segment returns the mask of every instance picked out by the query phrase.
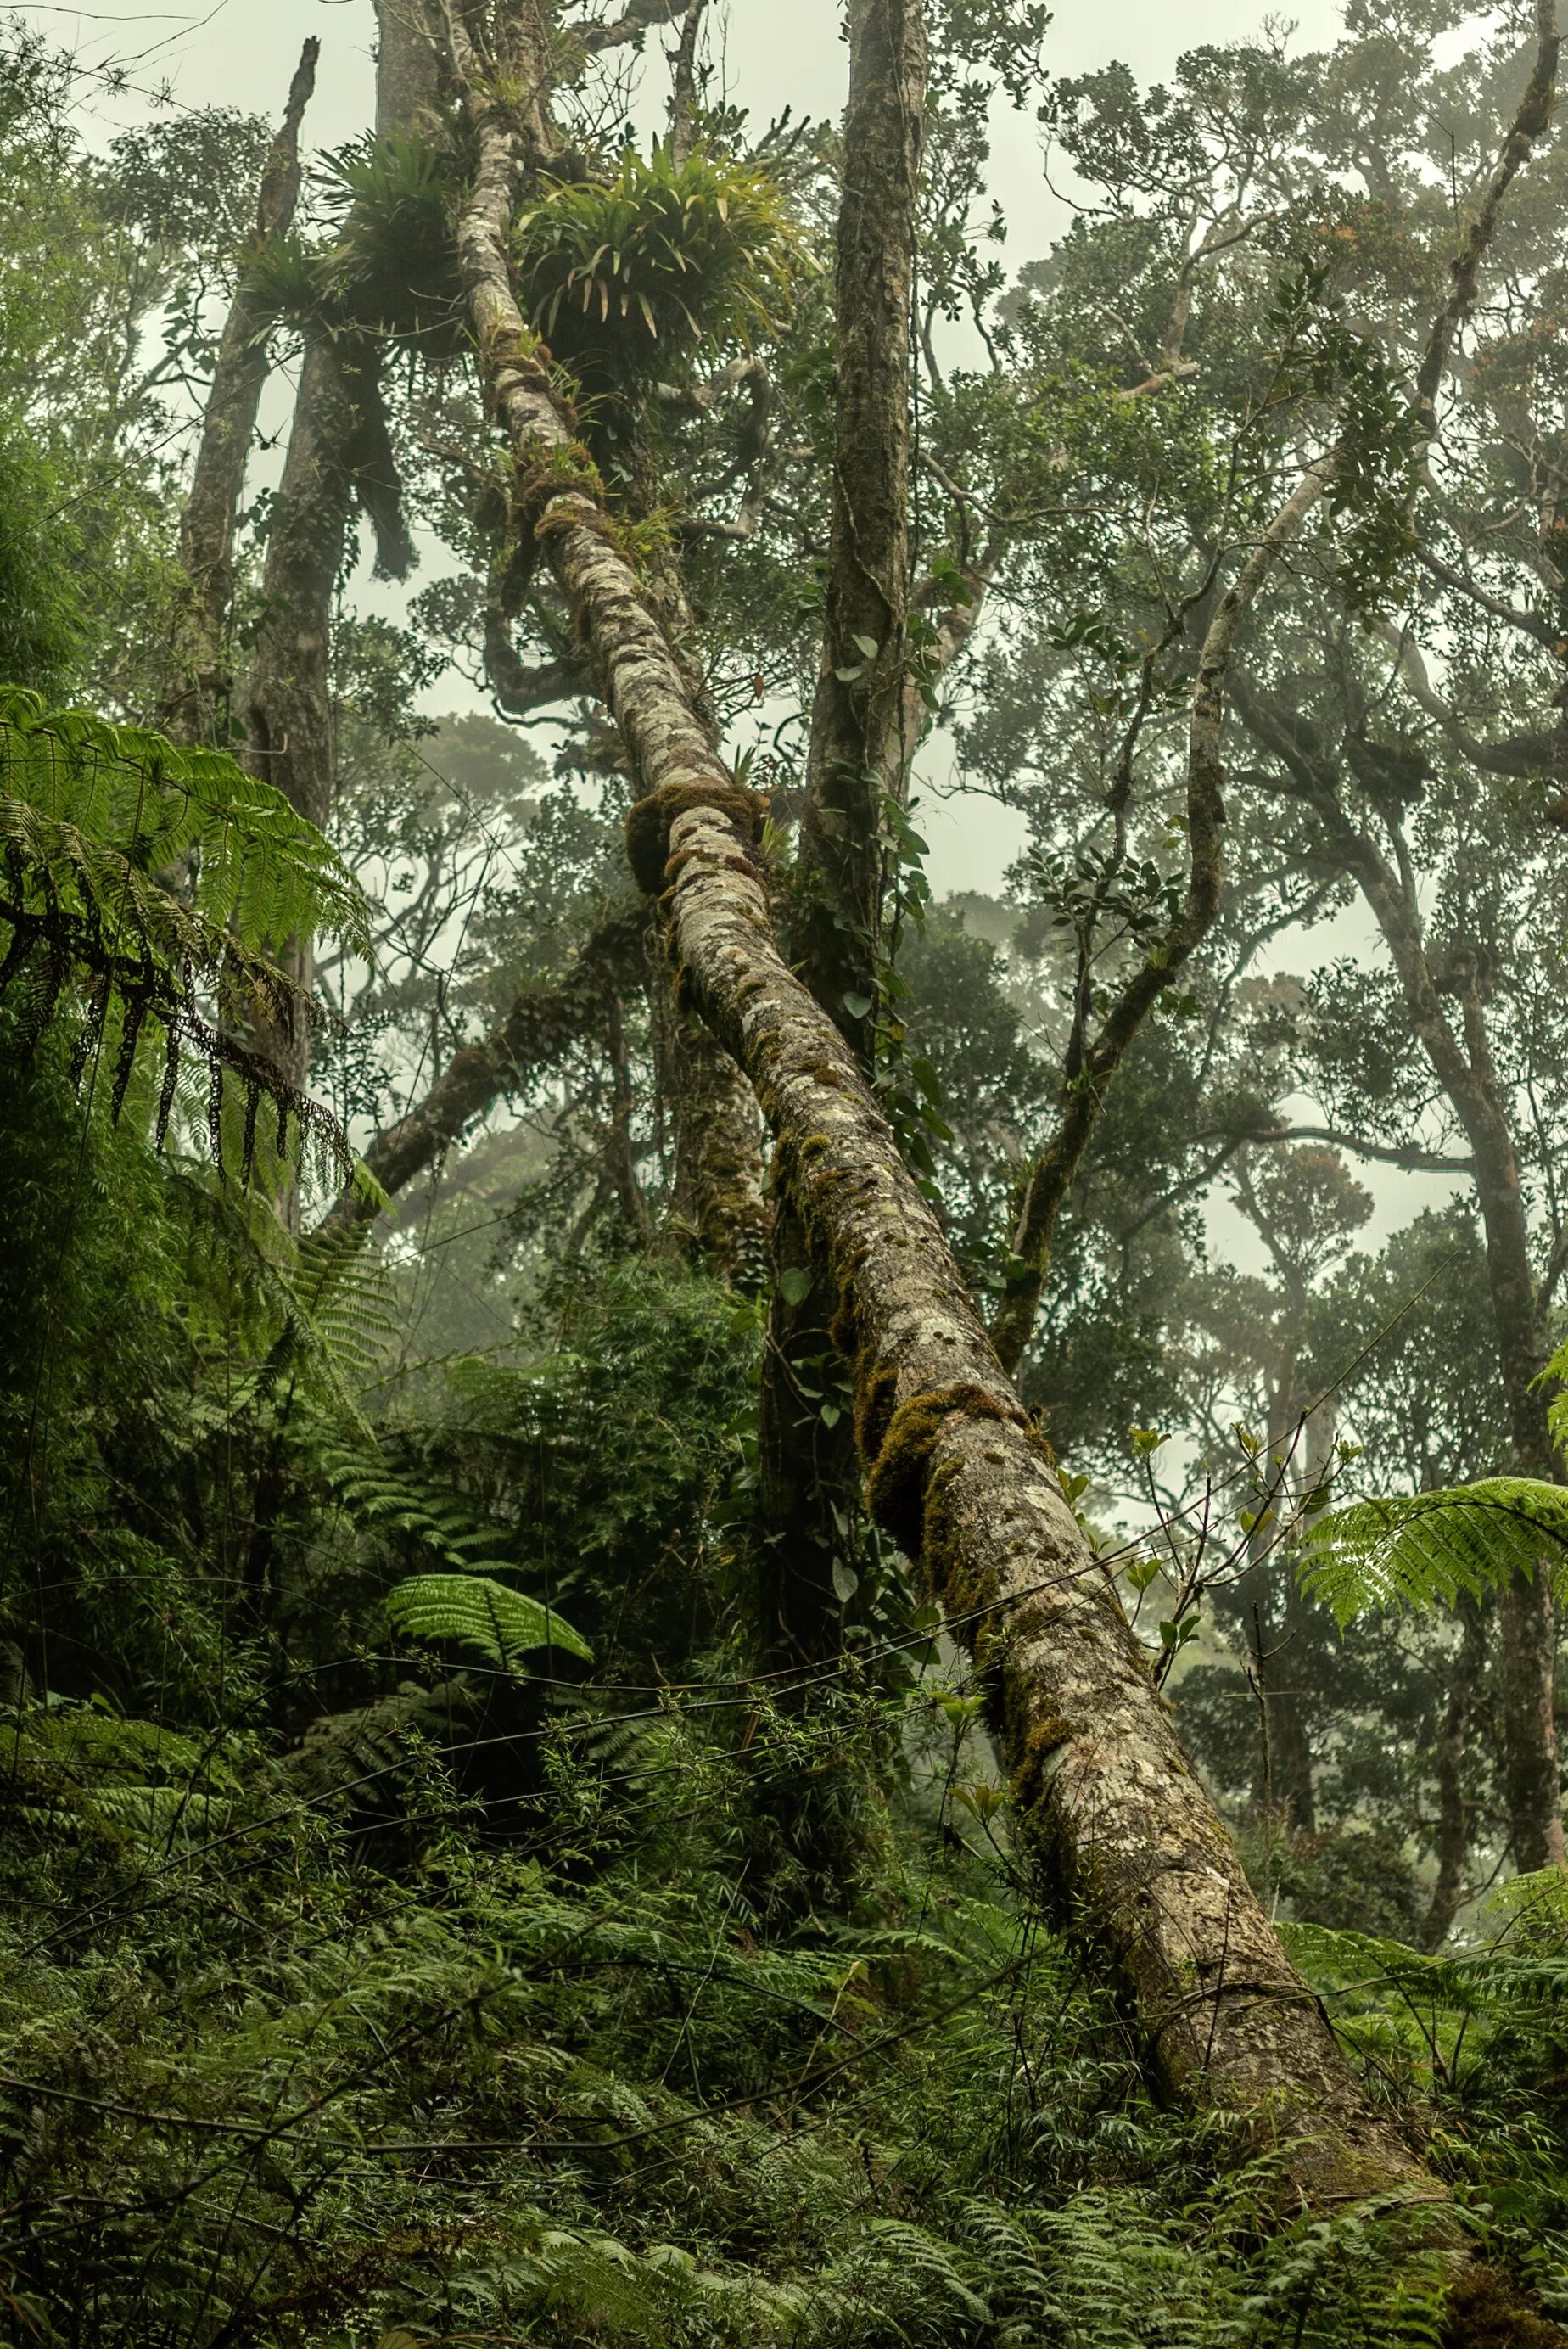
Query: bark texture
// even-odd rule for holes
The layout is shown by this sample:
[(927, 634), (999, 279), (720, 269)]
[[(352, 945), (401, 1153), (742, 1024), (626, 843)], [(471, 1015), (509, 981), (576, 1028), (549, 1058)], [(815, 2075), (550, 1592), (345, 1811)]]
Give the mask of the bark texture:
[(293, 221), (301, 185), (299, 131), (314, 87), (320, 42), (311, 37), (304, 45), (260, 183), (255, 225), (242, 261), (242, 277), (221, 336), (188, 498), (181, 517), (179, 553), (191, 594), (177, 620), (170, 686), (162, 712), (169, 726), (185, 740), (211, 740), (231, 688), (227, 646), (234, 597), (233, 536), (269, 362), (265, 316), (243, 280), (243, 263), (264, 242), (285, 234)]
[[(987, 1672), (1018, 1804), (1064, 1905), (1110, 1952), (1141, 2023), (1153, 2071), (1171, 2092), (1204, 2095), (1256, 2119), (1277, 2099), (1284, 2126), (1310, 2137), (1296, 2167), (1302, 2191), (1325, 2201), (1398, 2184), (1442, 2199), (1387, 2125), (1366, 2106), (1321, 2011), (1295, 1972), (1247, 1885), (1233, 1845), (1191, 1768), (1110, 1585), (1066, 1504), (1049, 1456), (997, 1363), (933, 1215), (914, 1186), (847, 1050), (777, 954), (760, 883), (738, 870), (738, 836), (715, 781), (713, 803), (685, 807), (672, 823), (674, 936), (697, 999), (748, 1067), (779, 1141), (785, 1182), (839, 1300), (838, 1338), (854, 1360), (858, 1430), (876, 1517), (921, 1568), (954, 1629)], [(635, 682), (608, 645), (607, 682)], [(652, 696), (649, 776), (664, 730)]]
[(835, 336), (836, 395), (831, 515), (822, 664), (813, 705), (808, 785), (800, 843), (802, 903), (796, 942), (809, 982), (869, 1068), (879, 972), (883, 886), (883, 793), (901, 798), (920, 729), (906, 693), (909, 563), (910, 328), (925, 79), (925, 36), (922, 0), (850, 0), (850, 68), (837, 245)]
[[(634, 866), (653, 888), (666, 883), (672, 952), (688, 998), (748, 1072), (779, 1143), (779, 1173), (835, 1298), (839, 1349), (855, 1364), (859, 1435), (878, 1519), (913, 1557), (989, 1676), (1021, 1813), (1068, 1909), (1109, 1951), (1139, 2018), (1154, 2073), (1171, 2092), (1213, 2098), (1265, 2134), (1275, 2127), (1302, 2142), (1287, 2165), (1295, 2189), (1315, 2203), (1401, 2189), (1439, 2225), (1446, 2195), (1360, 2093), (1321, 2009), (1292, 1967), (1249, 1888), (1233, 1847), (1188, 1761), (1115, 1595), (1065, 1501), (1048, 1454), (998, 1366), (934, 1215), (915, 1187), (843, 1038), (780, 956), (754, 846), (759, 806), (716, 757), (670, 649), (589, 487), (567, 475), (572, 437), (511, 295), (504, 237), (527, 138), (544, 129), (540, 114), (502, 116), (460, 20), (448, 19), (453, 60), (475, 134), (479, 162), (459, 245), (488, 396), (530, 478), (552, 471), (560, 485), (537, 500), (538, 533), (645, 792), (628, 829)], [(520, 23), (504, 64), (537, 90), (544, 77)]]
[(421, 0), (376, 0), (377, 43), (376, 133), (379, 140), (420, 129), (436, 117), (438, 100), (438, 61)]
[[(926, 717), (910, 670), (910, 339), (926, 63), (923, 0), (852, 0), (848, 14), (850, 82), (843, 128), (835, 279), (835, 407), (830, 542), (821, 663), (814, 698), (791, 941), (805, 981), (869, 1071), (873, 1065), (882, 968), (885, 795), (901, 800)], [(849, 1417), (824, 1419), (820, 1406), (840, 1371), (831, 1335), (835, 1301), (811, 1268), (804, 1231), (786, 1201), (775, 1232), (775, 1274), (760, 1399), (758, 1506), (764, 1571), (760, 1614), (764, 1664), (785, 1673), (825, 1661), (842, 1651), (846, 1601), (857, 1571), (860, 1475)], [(802, 1296), (788, 1293), (797, 1278), (809, 1282)]]

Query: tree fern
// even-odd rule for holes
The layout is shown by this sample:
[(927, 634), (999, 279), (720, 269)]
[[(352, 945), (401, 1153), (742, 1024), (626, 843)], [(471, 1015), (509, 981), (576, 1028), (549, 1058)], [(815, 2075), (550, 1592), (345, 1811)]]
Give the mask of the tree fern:
[(551, 1645), (591, 1662), (593, 1652), (578, 1632), (550, 1607), (487, 1576), (430, 1573), (413, 1576), (389, 1591), (385, 1603), (393, 1626), (406, 1637), (431, 1644), (452, 1642), (472, 1649), (499, 1669), (515, 1671), (521, 1656)]
[(1329, 1606), (1342, 1625), (1370, 1610), (1422, 1609), (1452, 1606), (1462, 1595), (1477, 1596), (1522, 1575), (1546, 1571), (1560, 1584), (1568, 1583), (1568, 1489), (1532, 1478), (1501, 1476), (1464, 1486), (1410, 1495), (1364, 1499), (1330, 1512), (1318, 1521), (1304, 1550), (1300, 1571), (1303, 1588)]
[[(364, 899), (328, 843), (275, 790), (217, 752), (182, 750), (145, 730), (113, 728), (82, 711), (49, 712), (35, 695), (0, 687), (0, 917), (11, 933), (0, 963), (0, 991), (18, 998), (17, 1040), (29, 1052), (73, 983), (86, 980), (78, 1067), (117, 1026), (111, 1104), (119, 1114), (149, 1019), (163, 1028), (165, 1065), (155, 1124), (160, 1143), (172, 1112), (183, 1052), (240, 1078), (246, 1098), (243, 1153), (248, 1166), (260, 1097), (267, 1093), (278, 1110), (280, 1147), (291, 1115), (345, 1151), (335, 1122), (238, 1039), (258, 1012), (277, 1022), (299, 1012), (298, 990), (266, 954), (289, 936), (331, 930), (362, 951), (368, 942)], [(208, 1122), (215, 1156), (222, 1154), (217, 1084)], [(188, 878), (178, 894), (162, 878), (175, 869)]]

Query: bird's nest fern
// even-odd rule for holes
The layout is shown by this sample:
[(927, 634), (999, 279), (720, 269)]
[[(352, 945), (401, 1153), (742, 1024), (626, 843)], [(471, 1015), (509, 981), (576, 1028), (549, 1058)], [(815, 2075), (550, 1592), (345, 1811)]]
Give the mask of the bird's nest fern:
[(746, 346), (776, 330), (806, 257), (774, 181), (749, 164), (697, 151), (678, 164), (668, 149), (656, 144), (649, 160), (627, 150), (614, 179), (555, 183), (515, 221), (513, 247), (524, 309), (557, 359), (590, 384), (626, 384), (673, 370), (702, 347)]

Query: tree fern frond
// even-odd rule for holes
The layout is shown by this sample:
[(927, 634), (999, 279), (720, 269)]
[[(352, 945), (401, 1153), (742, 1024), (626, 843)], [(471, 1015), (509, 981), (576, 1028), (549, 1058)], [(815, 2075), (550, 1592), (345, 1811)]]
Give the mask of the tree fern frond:
[(1299, 1576), (1305, 1591), (1329, 1605), (1342, 1626), (1367, 1610), (1421, 1609), (1451, 1606), (1459, 1599), (1544, 1570), (1557, 1582), (1568, 1582), (1568, 1488), (1532, 1478), (1501, 1475), (1468, 1485), (1410, 1495), (1367, 1498), (1334, 1510), (1319, 1519), (1304, 1548)]
[(515, 1671), (520, 1657), (549, 1645), (592, 1662), (592, 1649), (563, 1618), (544, 1604), (486, 1577), (448, 1573), (416, 1575), (387, 1593), (386, 1609), (395, 1629), (405, 1636), (426, 1643), (455, 1642), (475, 1650), (495, 1667)]
[(295, 933), (330, 932), (362, 952), (368, 949), (368, 911), (362, 894), (327, 840), (293, 809), (282, 792), (220, 751), (183, 748), (144, 730), (114, 727), (82, 710), (50, 711), (36, 695), (0, 685), (0, 796), (114, 859), (114, 879), (123, 886), (127, 872), (149, 876), (191, 859), (191, 905), (246, 952), (258, 951)]
[[(114, 1027), (111, 1113), (119, 1115), (150, 1018), (163, 1029), (165, 1071), (156, 1111), (156, 1138), (160, 1143), (173, 1108), (183, 1050), (239, 1078), (244, 1089), (243, 1153), (248, 1174), (260, 1096), (275, 1103), (282, 1150), (290, 1120), (317, 1133), (347, 1166), (347, 1149), (335, 1120), (238, 1040), (248, 1026), (293, 1024), (304, 1010), (300, 990), (267, 957), (288, 936), (332, 929), (365, 951), (368, 936), (364, 899), (333, 849), (274, 790), (217, 752), (182, 750), (148, 732), (111, 727), (82, 711), (49, 712), (36, 696), (0, 686), (0, 920), (10, 932), (0, 956), (0, 991), (18, 990), (17, 1042), (29, 1053), (76, 982), (87, 981), (74, 1066), (79, 1071)], [(209, 1120), (215, 1155), (222, 1157), (221, 1090)], [(171, 868), (185, 876), (179, 891), (164, 885)]]

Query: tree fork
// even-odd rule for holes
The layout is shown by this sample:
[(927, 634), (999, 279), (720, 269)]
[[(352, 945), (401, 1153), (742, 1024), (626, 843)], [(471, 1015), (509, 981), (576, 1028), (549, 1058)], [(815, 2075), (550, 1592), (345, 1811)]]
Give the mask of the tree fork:
[[(1235, 1848), (1186, 1756), (1111, 1584), (1065, 1501), (1048, 1454), (999, 1365), (934, 1215), (917, 1189), (846, 1042), (779, 954), (756, 845), (762, 803), (723, 767), (688, 699), (677, 664), (596, 499), (575, 484), (545, 501), (536, 527), (645, 790), (628, 829), (638, 875), (665, 891), (672, 953), (684, 991), (748, 1072), (779, 1146), (779, 1171), (837, 1299), (840, 1347), (854, 1363), (858, 1432), (878, 1520), (913, 1556), (993, 1687), (1020, 1816), (1067, 1909), (1106, 1950), (1133, 2005), (1154, 2077), (1168, 2092), (1217, 2103), (1262, 2137), (1289, 2140), (1284, 2172), (1295, 2195), (1322, 2208), (1392, 2191), (1424, 2208), (1423, 2226), (1448, 2230), (1447, 2193), (1363, 2095), (1319, 2004), (1291, 1964), (1248, 1885)], [(476, 136), (477, 170), (458, 238), (487, 396), (523, 468), (568, 454), (573, 438), (512, 294), (505, 241), (527, 133), (542, 123), (543, 66), (517, 15), (504, 67), (533, 92), (524, 122), (502, 108), (460, 19), (446, 15), (449, 59)]]

